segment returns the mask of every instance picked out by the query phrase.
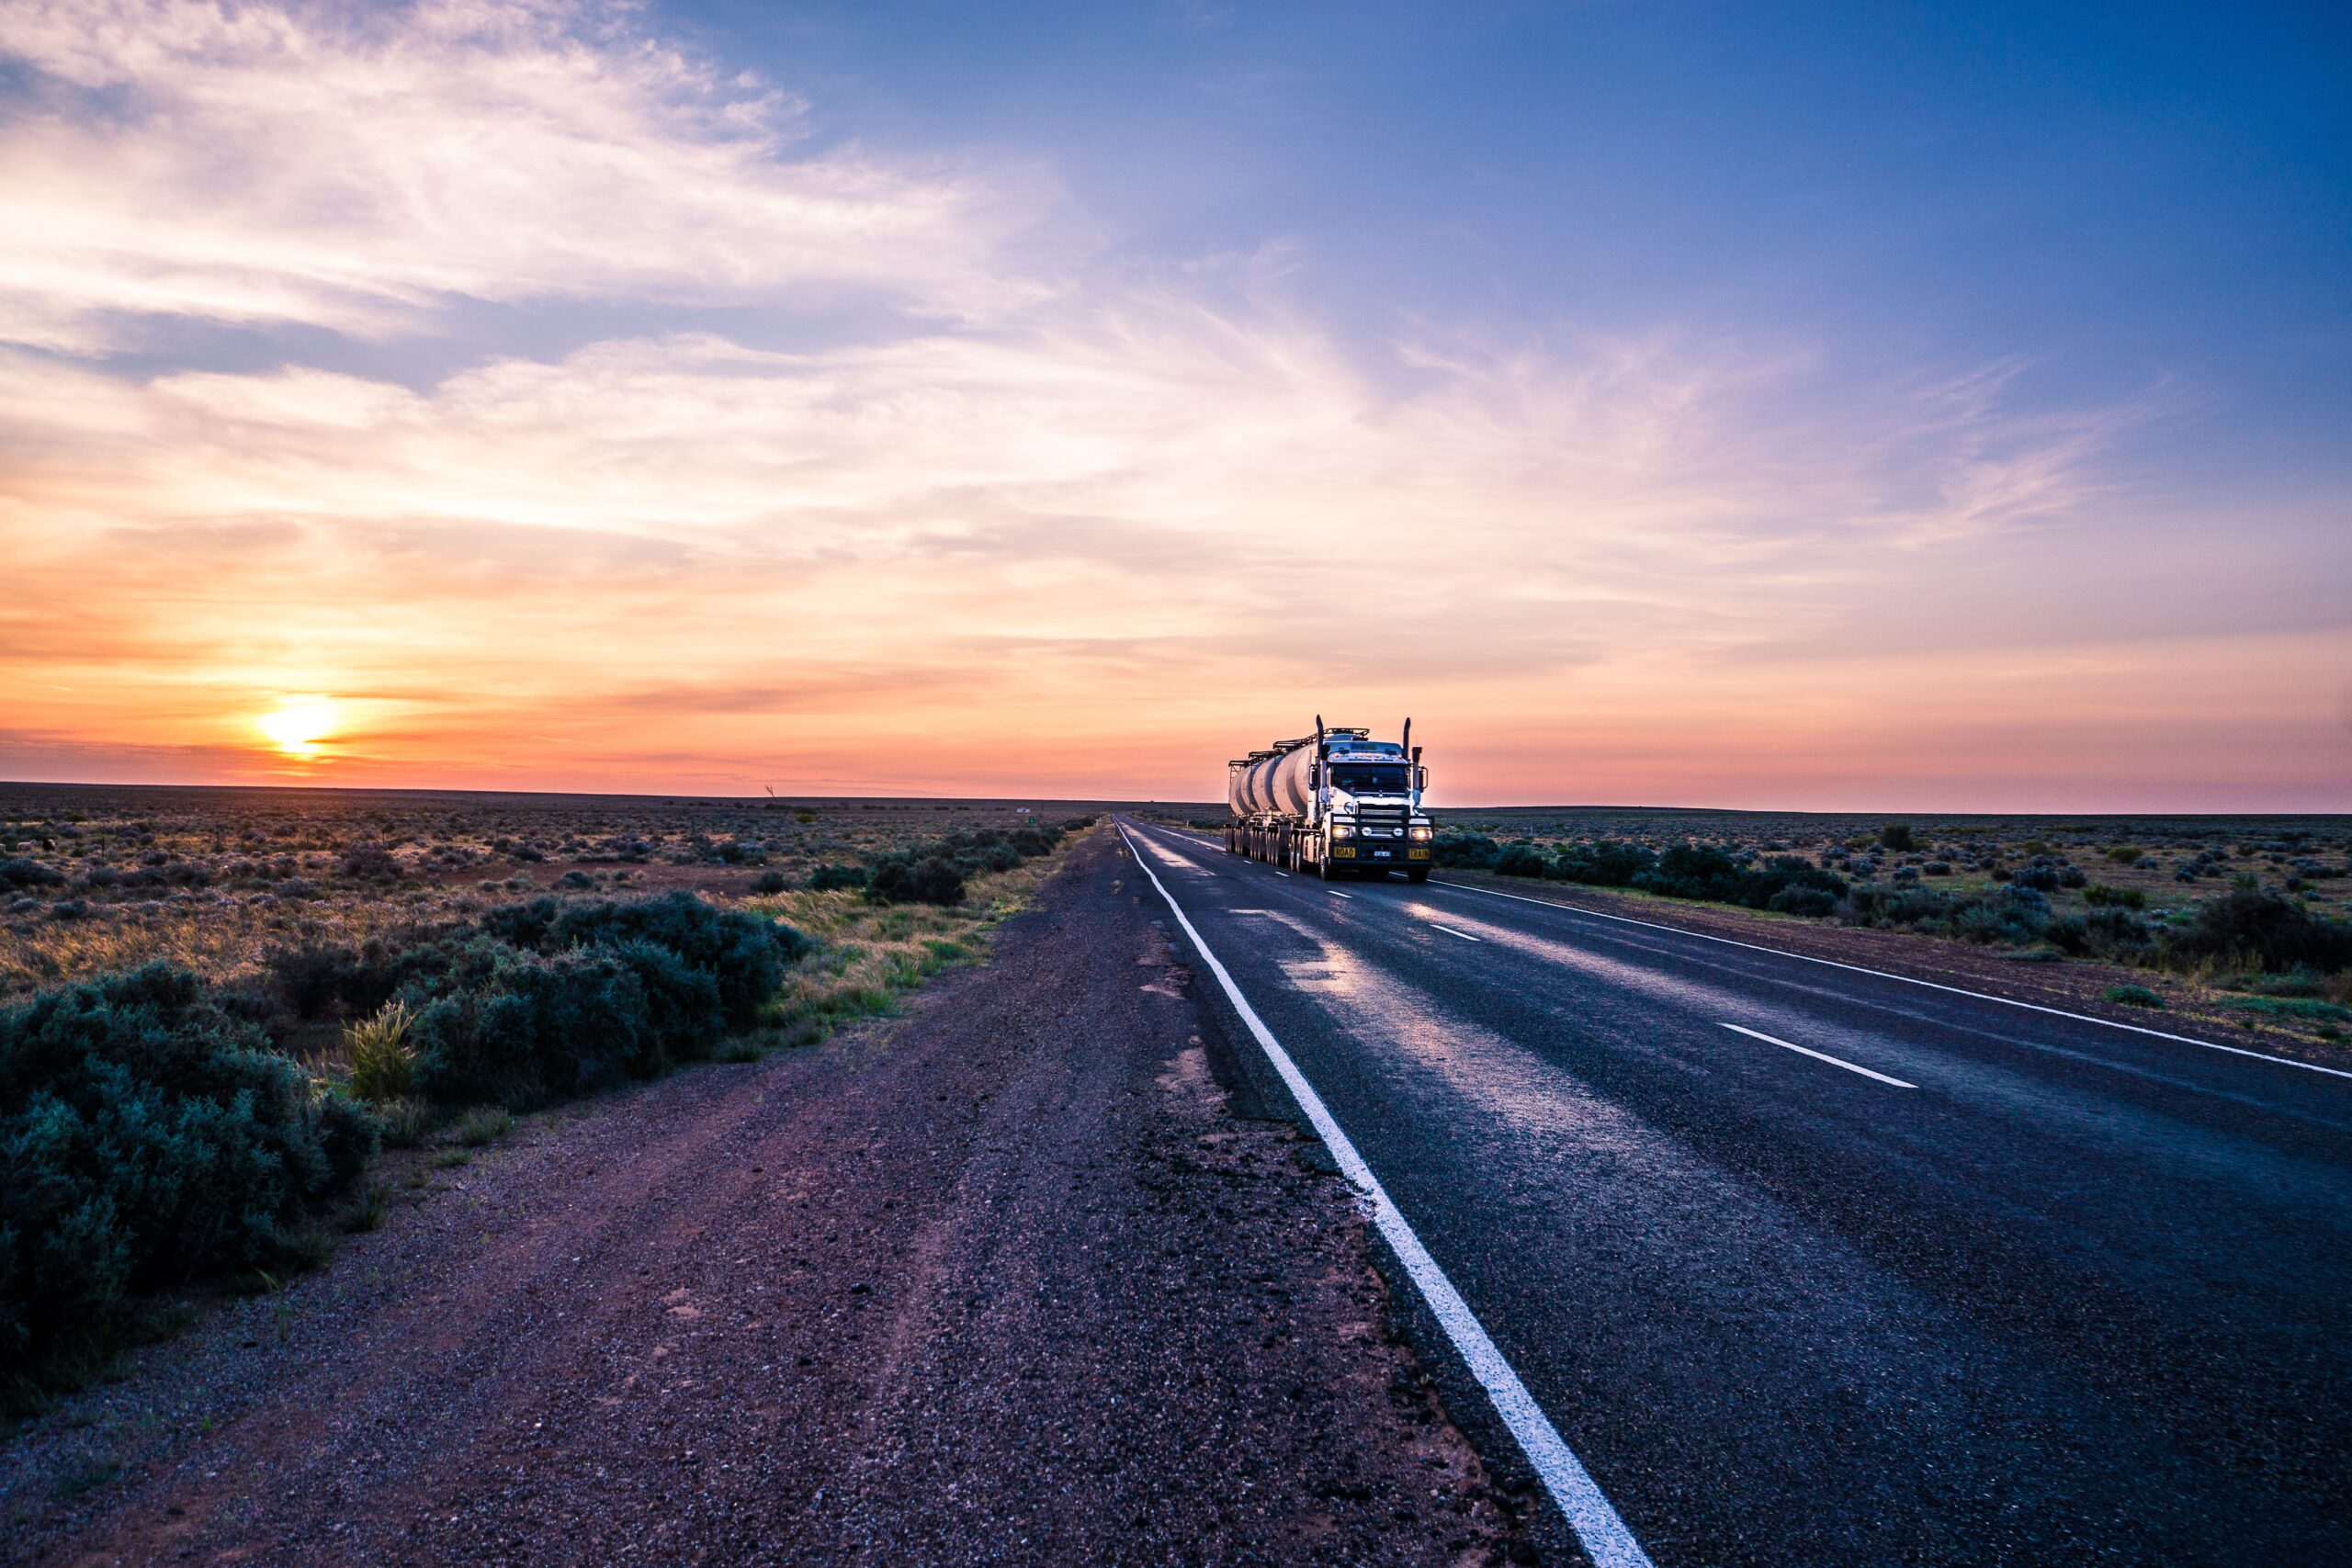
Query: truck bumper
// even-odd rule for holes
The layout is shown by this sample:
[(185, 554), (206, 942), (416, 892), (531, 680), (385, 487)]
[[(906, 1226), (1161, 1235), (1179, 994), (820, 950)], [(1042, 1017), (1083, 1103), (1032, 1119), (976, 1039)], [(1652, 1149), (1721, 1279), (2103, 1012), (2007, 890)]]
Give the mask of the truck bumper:
[(1402, 864), (1415, 863), (1428, 863), (1431, 858), (1431, 846), (1425, 844), (1391, 843), (1387, 845), (1353, 841), (1330, 845), (1329, 854), (1333, 860), (1365, 864)]

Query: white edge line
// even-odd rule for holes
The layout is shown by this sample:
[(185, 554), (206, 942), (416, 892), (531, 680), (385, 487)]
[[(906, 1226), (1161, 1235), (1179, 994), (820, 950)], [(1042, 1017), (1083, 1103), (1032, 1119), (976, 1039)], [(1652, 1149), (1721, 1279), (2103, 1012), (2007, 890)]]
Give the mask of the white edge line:
[(2337, 1068), (2068, 1010), (1815, 956), (1544, 899), (1464, 884), (1433, 880), (1430, 885), (1532, 904), (1580, 916), (1619, 922), (1871, 976), (2075, 1021), (2091, 1023), (2340, 1077), (2352, 1078), (2352, 1070)]
[(1785, 1041), (1740, 1025), (1725, 1022), (1720, 1027), (1807, 1056), (1896, 1088), (1916, 1089), (1918, 1086), (1889, 1076), (1814, 1049)]
[(1370, 1207), (1374, 1224), (1399, 1258), (1456, 1350), (1486, 1392), (1597, 1568), (1652, 1568), (1651, 1560), (1408, 1223), (1299, 1068), (1260, 1018), (1226, 969), (1148, 864), (1137, 854), (1136, 859), (1329, 1149), (1341, 1172)]
[(1471, 942), (1481, 942), (1485, 940), (1434, 921), (1430, 921), (1430, 925), (1436, 930)]

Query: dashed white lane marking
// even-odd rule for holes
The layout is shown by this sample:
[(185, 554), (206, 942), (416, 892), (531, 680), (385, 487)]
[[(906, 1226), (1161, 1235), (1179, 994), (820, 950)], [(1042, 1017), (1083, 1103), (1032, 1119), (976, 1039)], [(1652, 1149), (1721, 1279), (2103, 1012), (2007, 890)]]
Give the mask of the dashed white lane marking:
[(2085, 1022), (2350, 1079), (2352, 1070), (2343, 1069), (2020, 1000), (1806, 954), (1544, 899), (1462, 884), (1433, 880), (1431, 886), (1541, 906), (1577, 916), (1622, 923), (1857, 973)]
[(1471, 942), (1483, 942), (1483, 939), (1431, 920), (1430, 925), (1436, 930)]
[(1278, 876), (1284, 877), (1286, 880), (1291, 874), (1277, 869), (1272, 873)]
[(1720, 1026), (1734, 1032), (1842, 1068), (1895, 1088), (1916, 1089), (1918, 1086), (1813, 1049), (1788, 1042), (1737, 1024), (1724, 1022)]
[(1331, 889), (1327, 889), (1330, 896), (1338, 898), (1352, 900), (1356, 896), (1339, 892)]
[(1597, 1568), (1654, 1568), (1652, 1562), (1591, 1475), (1566, 1443), (1389, 1197), (1321, 1099), (1238, 987), (1231, 976), (1149, 866), (1138, 855), (1137, 860), (1333, 1156), (1334, 1161), (1370, 1209), (1374, 1222), (1397, 1256), (1455, 1349), (1485, 1391)]

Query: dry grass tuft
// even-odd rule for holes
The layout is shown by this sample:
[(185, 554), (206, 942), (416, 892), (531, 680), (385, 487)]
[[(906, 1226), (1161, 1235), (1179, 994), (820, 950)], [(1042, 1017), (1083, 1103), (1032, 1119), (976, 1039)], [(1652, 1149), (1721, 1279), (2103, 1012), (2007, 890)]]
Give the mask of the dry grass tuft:
[(386, 1004), (372, 1016), (345, 1026), (345, 1045), (352, 1093), (366, 1100), (380, 1102), (406, 1098), (413, 1092), (415, 1053), (405, 1040), (414, 1017), (404, 1004), (396, 1000)]

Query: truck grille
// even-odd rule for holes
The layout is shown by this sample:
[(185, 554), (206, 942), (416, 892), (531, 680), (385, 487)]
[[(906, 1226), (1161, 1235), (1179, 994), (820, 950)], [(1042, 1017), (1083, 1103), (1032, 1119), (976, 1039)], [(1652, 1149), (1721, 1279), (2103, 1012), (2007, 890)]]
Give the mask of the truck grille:
[(1356, 817), (1359, 836), (1374, 840), (1403, 840), (1409, 815), (1408, 808), (1401, 806), (1367, 806), (1359, 807)]

